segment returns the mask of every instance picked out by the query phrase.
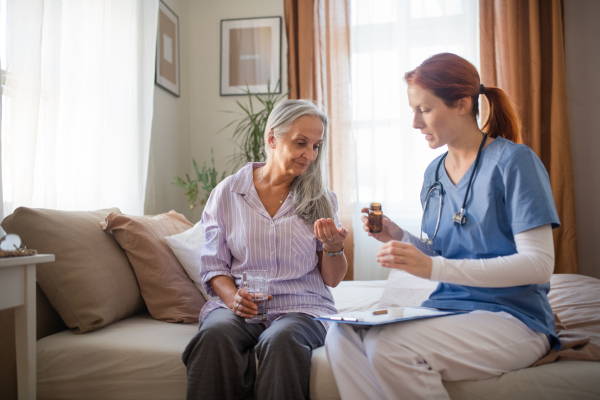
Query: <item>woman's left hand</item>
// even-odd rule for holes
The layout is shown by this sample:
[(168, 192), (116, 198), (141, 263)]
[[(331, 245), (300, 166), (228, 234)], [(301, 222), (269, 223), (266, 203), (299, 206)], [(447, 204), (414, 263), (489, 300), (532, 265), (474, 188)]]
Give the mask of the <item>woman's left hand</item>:
[(341, 250), (343, 242), (348, 234), (348, 231), (342, 227), (338, 229), (335, 224), (335, 223), (331, 218), (327, 219), (323, 218), (316, 221), (314, 227), (315, 236), (322, 242), (325, 249), (330, 252), (337, 252)]
[(430, 279), (432, 271), (432, 258), (424, 254), (413, 245), (396, 241), (389, 241), (382, 246), (377, 256), (377, 260), (383, 267), (403, 270), (413, 275), (426, 279)]

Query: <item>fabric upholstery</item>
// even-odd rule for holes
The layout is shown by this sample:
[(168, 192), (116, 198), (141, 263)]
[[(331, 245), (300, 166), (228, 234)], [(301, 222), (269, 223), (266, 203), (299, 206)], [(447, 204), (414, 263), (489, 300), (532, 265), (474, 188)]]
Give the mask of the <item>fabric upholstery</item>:
[(74, 329), (76, 333), (84, 333), (98, 329), (141, 311), (144, 306), (134, 272), (124, 252), (110, 233), (103, 232), (98, 223), (110, 213), (117, 215), (121, 212), (117, 208), (93, 211), (64, 211), (19, 207), (1, 223), (6, 232), (19, 234), (24, 245), (41, 253), (54, 254), (56, 258), (55, 262), (41, 264), (37, 266), (37, 280), (42, 290), (67, 327)]
[(590, 361), (600, 361), (600, 280), (592, 277), (572, 274), (554, 274), (551, 279), (551, 288), (548, 297), (555, 315), (558, 336), (562, 343), (562, 348), (559, 352), (552, 350), (544, 357), (536, 362), (534, 366), (542, 365), (559, 360)]
[(142, 217), (110, 213), (101, 225), (107, 231), (113, 231), (116, 240), (125, 251), (132, 265), (138, 280), (142, 296), (150, 313), (155, 319), (171, 322), (197, 322), (200, 311), (206, 300), (190, 279), (172, 251), (165, 242), (164, 237), (184, 232), (194, 226), (182, 215), (172, 211), (171, 212), (152, 217)]
[(190, 278), (206, 300), (210, 300), (209, 296), (205, 292), (200, 274), (200, 256), (205, 240), (201, 224), (197, 223), (194, 227), (181, 233), (163, 238), (173, 252), (183, 267)]
[(425, 301), (437, 286), (438, 283), (417, 277), (401, 270), (393, 269), (388, 276), (383, 294), (380, 301), (379, 307), (383, 308), (390, 307), (419, 307), (423, 301)]

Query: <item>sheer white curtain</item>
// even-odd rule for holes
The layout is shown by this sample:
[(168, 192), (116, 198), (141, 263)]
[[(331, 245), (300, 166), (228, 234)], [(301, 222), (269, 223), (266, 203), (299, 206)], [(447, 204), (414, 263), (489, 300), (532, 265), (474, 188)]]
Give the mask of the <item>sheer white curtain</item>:
[(452, 52), (464, 57), (479, 68), (479, 36), (478, 0), (351, 0), (351, 44), (352, 50), (353, 124), (356, 141), (357, 191), (353, 224), (355, 231), (355, 280), (386, 279), (389, 271), (376, 264), (375, 257), (381, 244), (363, 233), (359, 210), (373, 202), (381, 202), (384, 214), (413, 234), (419, 235), (422, 210), (420, 202), (420, 191), (426, 166), (446, 148), (431, 150), (419, 131), (412, 129), (412, 112), (408, 105), (404, 73), (413, 69), (429, 56), (442, 52)]
[(153, 109), (155, 51), (159, 0), (4, 0), (5, 65), (6, 73), (2, 103), (2, 172), (4, 215), (8, 215), (17, 207), (22, 206), (69, 210), (84, 210), (118, 206), (125, 213), (142, 214), (143, 210)]

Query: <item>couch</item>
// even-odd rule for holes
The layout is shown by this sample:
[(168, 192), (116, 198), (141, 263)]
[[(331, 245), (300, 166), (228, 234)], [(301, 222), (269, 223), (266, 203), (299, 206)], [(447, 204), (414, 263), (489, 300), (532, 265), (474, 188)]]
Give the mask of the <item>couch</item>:
[[(37, 316), (38, 399), (185, 399), (186, 372), (180, 354), (198, 328), (198, 321), (190, 321), (199, 306), (189, 308), (189, 302), (203, 303), (205, 296), (162, 238), (191, 231), (194, 225), (172, 214), (148, 218), (140, 217), (126, 218), (116, 209), (80, 213), (20, 208), (1, 224), (8, 233), (18, 233), (29, 248), (36, 248), (39, 252), (56, 254), (56, 262), (38, 267)], [(553, 275), (552, 280), (551, 302), (560, 319), (570, 328), (570, 335), (588, 334), (593, 341), (580, 340), (565, 356), (554, 357), (559, 361), (510, 373), (481, 381), (444, 382), (453, 399), (600, 399), (600, 361), (580, 361), (580, 354), (589, 350), (591, 345), (600, 345), (600, 280), (574, 275)], [(433, 290), (435, 283), (413, 277), (400, 271), (393, 271), (387, 281), (344, 281), (332, 291), (339, 312), (391, 306), (416, 306)], [(16, 398), (16, 375), (14, 369), (14, 331), (10, 310), (0, 312), (0, 372), (0, 399)], [(339, 399), (337, 387), (323, 347), (313, 351), (311, 371), (310, 392), (312, 400)], [(131, 245), (140, 246), (141, 237), (157, 236), (134, 251)], [(140, 259), (144, 254), (152, 258), (160, 272), (151, 271), (151, 261)], [(584, 301), (572, 300), (570, 293), (586, 293)], [(165, 266), (176, 271), (175, 278), (170, 274), (164, 282)], [(93, 276), (95, 270), (108, 271), (103, 275)], [(178, 287), (183, 287), (183, 301), (179, 298)], [(162, 292), (163, 287), (173, 286), (175, 290)], [(165, 304), (165, 299), (171, 299), (171, 304)]]

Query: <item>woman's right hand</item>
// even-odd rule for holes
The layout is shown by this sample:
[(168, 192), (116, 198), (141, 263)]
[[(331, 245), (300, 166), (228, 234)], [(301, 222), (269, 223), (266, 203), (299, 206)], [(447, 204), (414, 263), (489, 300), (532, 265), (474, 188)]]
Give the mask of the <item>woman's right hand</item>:
[(384, 215), (382, 219), (382, 231), (378, 233), (371, 233), (368, 224), (368, 218), (369, 208), (363, 208), (360, 213), (367, 213), (361, 216), (361, 220), (363, 223), (363, 228), (368, 234), (368, 235), (373, 237), (377, 240), (381, 242), (386, 243), (392, 240), (400, 241), (403, 237), (404, 233), (402, 229), (396, 224)]
[[(235, 315), (248, 319), (252, 318), (258, 313), (256, 304), (252, 302), (252, 296), (246, 292), (244, 288), (240, 288), (237, 292), (230, 308)], [(268, 298), (269, 301), (273, 299), (273, 296), (269, 295)]]

